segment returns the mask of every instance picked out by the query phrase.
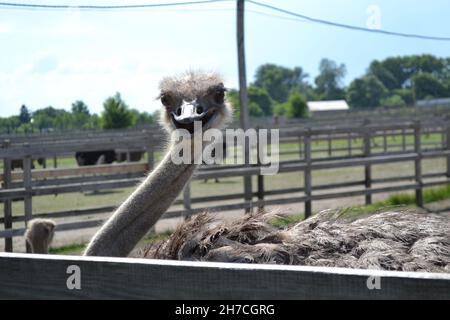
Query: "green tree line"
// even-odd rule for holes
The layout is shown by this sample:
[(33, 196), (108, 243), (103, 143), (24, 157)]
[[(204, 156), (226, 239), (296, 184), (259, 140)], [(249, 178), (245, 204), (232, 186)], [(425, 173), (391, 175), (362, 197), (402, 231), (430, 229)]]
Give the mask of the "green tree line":
[[(401, 107), (414, 105), (417, 100), (450, 97), (450, 58), (439, 58), (432, 55), (412, 55), (401, 57), (391, 57), (381, 61), (376, 60), (370, 63), (366, 73), (361, 77), (354, 79), (347, 87), (342, 83), (346, 73), (346, 66), (327, 59), (322, 59), (319, 65), (319, 74), (311, 83), (309, 74), (305, 73), (301, 67), (288, 68), (273, 64), (264, 64), (257, 69), (254, 82), (250, 84), (248, 90), (250, 115), (255, 117), (262, 116), (284, 115), (289, 118), (296, 117), (308, 117), (307, 101), (339, 100), (346, 99), (352, 109), (383, 107)], [(239, 115), (239, 91), (230, 89), (229, 99), (234, 108), (237, 115)]]
[[(257, 68), (253, 82), (248, 86), (249, 108), (250, 115), (254, 117), (269, 116), (284, 116), (288, 118), (301, 118), (308, 117), (307, 101), (314, 101), (346, 99), (352, 109), (383, 107), (401, 107), (414, 105), (417, 100), (450, 97), (450, 58), (441, 58), (430, 55), (411, 55), (400, 57), (390, 57), (381, 61), (376, 60), (371, 62), (365, 74), (345, 86), (343, 80), (346, 74), (346, 66), (329, 59), (322, 59), (319, 65), (319, 73), (311, 82), (310, 75), (300, 67), (289, 68), (268, 63)], [(49, 106), (32, 112), (24, 104), (20, 109), (18, 115), (0, 119), (0, 132), (30, 132), (56, 130), (129, 128), (142, 126), (154, 123), (156, 115), (130, 108), (118, 92), (115, 95), (107, 98), (103, 104), (103, 112), (99, 115), (90, 112), (88, 106), (80, 100), (73, 103), (70, 111)], [(235, 88), (228, 91), (228, 98), (234, 109), (237, 119), (240, 112), (239, 93)]]
[(147, 112), (140, 112), (129, 107), (118, 92), (113, 96), (109, 97), (104, 101), (102, 114), (98, 115), (89, 111), (89, 107), (81, 100), (73, 102), (70, 111), (55, 108), (50, 106), (31, 112), (27, 106), (22, 105), (18, 115), (5, 118), (0, 118), (0, 132), (5, 133), (25, 133), (70, 130), (103, 129), (114, 129), (140, 127), (155, 123), (155, 115)]

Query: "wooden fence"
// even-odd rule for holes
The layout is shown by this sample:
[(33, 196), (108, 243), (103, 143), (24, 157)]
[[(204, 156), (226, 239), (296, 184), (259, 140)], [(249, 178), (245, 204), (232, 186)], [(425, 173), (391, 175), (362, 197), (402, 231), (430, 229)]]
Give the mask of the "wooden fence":
[[(247, 194), (237, 193), (213, 196), (191, 197), (189, 185), (185, 190), (182, 199), (178, 199), (174, 204), (184, 208), (167, 212), (162, 218), (185, 217), (205, 210), (222, 211), (297, 203), (304, 203), (306, 217), (312, 214), (312, 201), (359, 196), (364, 196), (368, 205), (372, 202), (372, 194), (415, 190), (417, 205), (423, 206), (423, 188), (450, 184), (450, 124), (442, 121), (431, 126), (415, 122), (380, 124), (365, 123), (361, 125), (311, 128), (291, 128), (280, 131), (281, 142), (297, 142), (300, 149), (283, 153), (285, 154), (298, 153), (298, 160), (283, 161), (279, 162), (279, 173), (290, 173), (303, 175), (304, 185), (286, 189), (268, 190), (265, 186), (265, 176), (261, 175), (261, 166), (217, 166), (200, 168), (193, 179), (226, 178), (252, 176), (257, 177), (257, 185)], [(13, 227), (13, 223), (21, 223), (37, 217), (61, 218), (78, 217), (80, 221), (58, 224), (57, 231), (99, 226), (103, 219), (85, 220), (86, 216), (95, 215), (112, 211), (115, 207), (106, 207), (47, 213), (33, 213), (32, 202), (33, 197), (53, 194), (114, 189), (135, 186), (144, 174), (154, 166), (154, 153), (161, 141), (146, 130), (140, 134), (87, 137), (82, 142), (78, 139), (27, 142), (17, 141), (0, 149), (0, 156), (3, 160), (4, 171), (0, 178), (3, 184), (0, 194), (4, 207), (4, 216), (0, 221), (4, 228), (0, 233), (0, 238), (5, 238), (5, 251), (12, 251), (12, 238), (23, 234), (24, 228)], [(118, 148), (148, 151), (147, 163), (129, 163), (86, 167), (31, 170), (31, 159), (35, 157), (72, 153), (77, 151), (100, 150)], [(359, 167), (364, 171), (364, 179), (323, 185), (314, 184), (312, 180), (313, 171), (327, 169), (337, 169)], [(404, 162), (414, 162), (414, 175), (376, 179), (372, 178), (372, 166)], [(447, 171), (423, 175), (422, 160), (435, 158), (447, 158)], [(12, 201), (24, 199), (24, 216), (12, 215)], [(11, 158), (23, 158), (24, 171), (11, 171)], [(423, 137), (431, 134), (440, 137), (439, 141), (426, 144), (422, 143)], [(220, 201), (233, 202), (228, 204), (211, 205)], [(334, 146), (336, 141), (340, 142), (338, 148)], [(347, 141), (347, 145), (342, 147), (342, 141)], [(392, 143), (392, 137), (396, 137), (396, 142)], [(358, 146), (354, 144), (355, 139), (359, 141)]]
[(194, 262), (120, 258), (80, 257), (6, 253), (0, 253), (0, 299), (242, 299), (249, 300), (274, 299), (444, 299), (450, 299), (450, 275), (428, 273), (346, 269), (336, 268), (269, 265)]

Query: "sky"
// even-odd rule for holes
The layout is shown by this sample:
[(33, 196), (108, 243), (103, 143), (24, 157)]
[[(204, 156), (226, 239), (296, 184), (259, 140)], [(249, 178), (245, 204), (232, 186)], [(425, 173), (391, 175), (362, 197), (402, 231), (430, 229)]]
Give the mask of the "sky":
[[(64, 11), (0, 8), (0, 117), (18, 114), (21, 104), (27, 105), (32, 111), (47, 106), (69, 110), (74, 100), (83, 100), (92, 112), (100, 113), (105, 98), (119, 92), (130, 107), (143, 111), (153, 112), (162, 106), (157, 100), (159, 80), (164, 76), (176, 74), (188, 69), (215, 70), (223, 75), (227, 87), (236, 88), (238, 84), (235, 0), (216, 3), (167, 8), (113, 11), (84, 11), (73, 8)], [(346, 65), (348, 71), (343, 83), (348, 84), (356, 77), (362, 76), (372, 60), (395, 56), (427, 53), (442, 57), (450, 56), (450, 42), (445, 42), (400, 38), (341, 29), (309, 22), (289, 19), (285, 15), (247, 3), (245, 38), (248, 83), (252, 82), (257, 67), (265, 63), (273, 63), (288, 67), (301, 66), (310, 76), (308, 80), (312, 83), (317, 75), (320, 59), (327, 58)], [(450, 37), (450, 0), (419, 0), (261, 0), (261, 2), (313, 17), (364, 27), (370, 26), (392, 31)], [(10, 2), (80, 5), (94, 3), (86, 0), (44, 0), (24, 1), (10, 0)], [(160, 0), (102, 0), (95, 3), (99, 5), (140, 3), (168, 3), (176, 1)]]

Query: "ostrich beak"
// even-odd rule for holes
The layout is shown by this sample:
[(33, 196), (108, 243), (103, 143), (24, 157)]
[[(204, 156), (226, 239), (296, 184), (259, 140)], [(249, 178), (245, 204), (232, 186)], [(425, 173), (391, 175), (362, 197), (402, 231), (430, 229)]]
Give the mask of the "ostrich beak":
[(182, 105), (177, 111), (172, 113), (175, 121), (181, 124), (189, 124), (197, 120), (201, 120), (207, 113), (205, 109), (205, 108), (200, 107), (198, 103), (196, 101), (190, 102), (183, 101)]

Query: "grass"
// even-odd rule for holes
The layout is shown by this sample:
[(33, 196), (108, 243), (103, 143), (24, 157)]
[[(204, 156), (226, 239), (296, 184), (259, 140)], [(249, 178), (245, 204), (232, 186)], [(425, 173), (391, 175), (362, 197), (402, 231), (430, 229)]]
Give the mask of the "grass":
[[(340, 209), (337, 215), (343, 218), (357, 218), (363, 216), (400, 208), (404, 210), (415, 207), (416, 199), (415, 194), (405, 193), (401, 193), (397, 194), (393, 194), (383, 201), (376, 202), (370, 205), (347, 207), (349, 208)], [(447, 186), (425, 189), (423, 193), (424, 204), (428, 204), (450, 199), (450, 185)], [(299, 214), (286, 217), (278, 218), (272, 221), (271, 224), (278, 228), (283, 228), (299, 222), (303, 220), (303, 214)]]
[(167, 231), (160, 233), (151, 233), (146, 236), (141, 242), (141, 244), (148, 244), (166, 240), (171, 236), (172, 232), (172, 231), (167, 230)]
[(50, 254), (61, 255), (81, 255), (84, 250), (86, 246), (85, 244), (72, 244), (70, 245), (64, 246), (56, 248), (50, 248), (49, 251)]
[[(342, 213), (344, 217), (354, 217), (362, 215), (377, 213), (391, 209), (396, 209), (400, 208), (404, 209), (411, 208), (415, 207), (416, 199), (415, 194), (407, 193), (400, 193), (398, 194), (394, 194), (389, 196), (386, 200), (377, 202), (370, 205), (364, 206), (356, 206), (344, 209)], [(446, 186), (426, 189), (423, 192), (423, 196), (424, 204), (428, 204), (445, 200), (450, 199), (450, 185)]]
[[(55, 248), (50, 248), (49, 251), (50, 254), (61, 255), (81, 255), (86, 247), (86, 244), (72, 244), (68, 245)], [(149, 234), (137, 245), (140, 246), (165, 240), (169, 238), (172, 233), (171, 231), (164, 231), (166, 232)]]
[(304, 220), (304, 214), (296, 214), (298, 215), (293, 215), (282, 217), (276, 218), (270, 222), (273, 226), (281, 229), (299, 222), (303, 220)]

